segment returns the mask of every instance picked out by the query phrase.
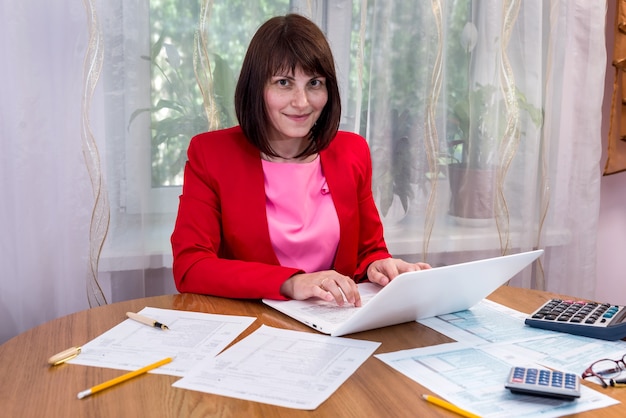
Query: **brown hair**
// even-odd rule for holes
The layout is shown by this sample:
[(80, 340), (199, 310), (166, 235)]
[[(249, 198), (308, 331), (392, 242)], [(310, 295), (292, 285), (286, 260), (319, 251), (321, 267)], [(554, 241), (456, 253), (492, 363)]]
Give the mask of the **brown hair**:
[(334, 137), (339, 127), (341, 110), (341, 104), (333, 56), (329, 45), (322, 31), (309, 19), (296, 13), (271, 18), (263, 24), (252, 38), (245, 57), (235, 91), (235, 110), (240, 125), (247, 139), (263, 153), (274, 157), (278, 156), (272, 149), (268, 140), (269, 122), (263, 94), (266, 84), (271, 77), (285, 70), (295, 71), (298, 66), (306, 73), (325, 77), (328, 94), (328, 100), (317, 121), (309, 134), (309, 146), (297, 157), (305, 157), (316, 153), (326, 148)]

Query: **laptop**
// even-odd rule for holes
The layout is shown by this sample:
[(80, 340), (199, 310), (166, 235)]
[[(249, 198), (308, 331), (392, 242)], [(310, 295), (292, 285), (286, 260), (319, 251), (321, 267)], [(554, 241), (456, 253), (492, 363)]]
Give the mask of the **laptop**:
[(543, 254), (543, 249), (510, 255), (502, 256), (401, 274), (384, 287), (368, 282), (358, 284), (363, 306), (357, 308), (346, 304), (341, 307), (334, 302), (328, 302), (318, 299), (310, 299), (302, 301), (292, 300), (283, 301), (263, 299), (264, 303), (322, 333), (334, 336), (339, 336), (427, 318), (468, 309), (475, 305), (534, 261)]

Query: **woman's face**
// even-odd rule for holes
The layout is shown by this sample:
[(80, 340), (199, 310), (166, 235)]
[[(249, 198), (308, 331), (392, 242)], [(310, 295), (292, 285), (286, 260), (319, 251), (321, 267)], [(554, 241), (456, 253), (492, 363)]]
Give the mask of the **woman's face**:
[(275, 74), (266, 84), (264, 95), (266, 110), (271, 124), (270, 128), (271, 136), (270, 141), (276, 141), (288, 139), (301, 139), (307, 137), (312, 127), (319, 117), (328, 100), (328, 94), (325, 77), (304, 73), (300, 67), (296, 67), (295, 72), (291, 73)]

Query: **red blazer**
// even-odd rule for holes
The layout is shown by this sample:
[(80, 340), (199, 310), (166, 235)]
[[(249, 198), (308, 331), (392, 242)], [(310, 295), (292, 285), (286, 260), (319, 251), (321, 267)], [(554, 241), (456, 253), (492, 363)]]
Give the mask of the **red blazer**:
[[(250, 144), (238, 127), (198, 134), (190, 143), (177, 219), (171, 239), (173, 254), (173, 274), (178, 291), (241, 298), (262, 298), (285, 299), (279, 292), (280, 287), (290, 276), (303, 271), (293, 268), (280, 266), (271, 244), (266, 214), (266, 201), (263, 170), (259, 150)], [(339, 218), (340, 238), (333, 269), (358, 281), (365, 277), (367, 267), (372, 261), (390, 257), (383, 236), (383, 229), (371, 190), (372, 172), (371, 157), (366, 141), (359, 135), (340, 131), (327, 149), (320, 153), (322, 168)]]

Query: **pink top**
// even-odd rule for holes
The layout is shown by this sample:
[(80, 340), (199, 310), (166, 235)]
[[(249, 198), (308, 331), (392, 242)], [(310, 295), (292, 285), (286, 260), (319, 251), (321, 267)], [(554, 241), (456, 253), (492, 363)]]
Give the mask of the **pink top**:
[(270, 237), (275, 252), (279, 261), (282, 266), (298, 268), (308, 272), (327, 270), (332, 267), (339, 240), (339, 222), (332, 198), (323, 173), (319, 156), (314, 161), (307, 163), (281, 163), (262, 161), (265, 179), (266, 206)]

